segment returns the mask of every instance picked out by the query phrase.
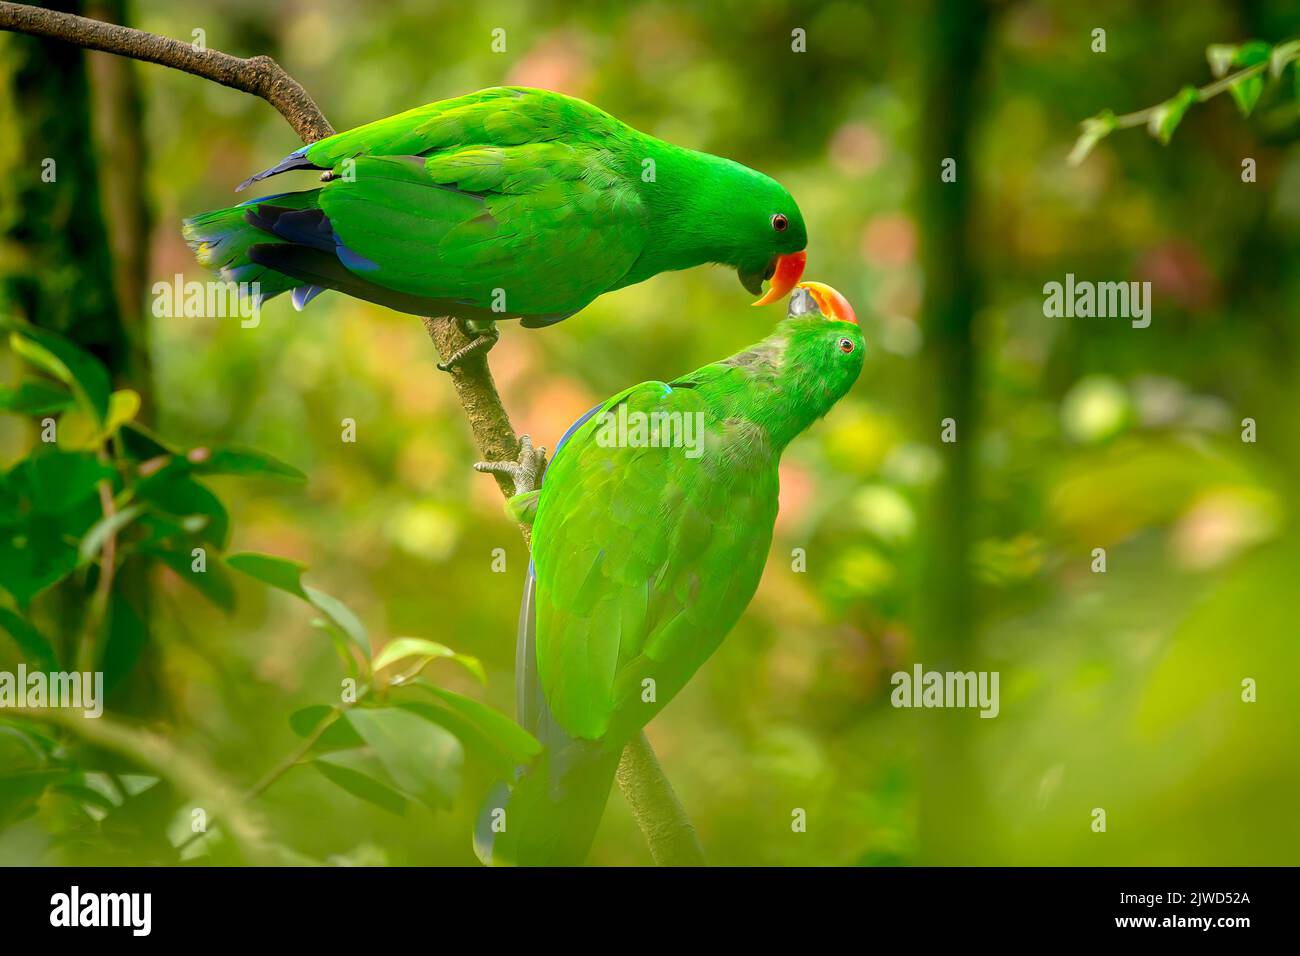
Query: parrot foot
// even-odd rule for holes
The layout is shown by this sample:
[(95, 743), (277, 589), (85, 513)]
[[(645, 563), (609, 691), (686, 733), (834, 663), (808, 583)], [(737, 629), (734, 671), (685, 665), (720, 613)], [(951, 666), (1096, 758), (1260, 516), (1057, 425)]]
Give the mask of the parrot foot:
[(535, 490), (546, 463), (546, 447), (535, 447), (529, 435), (522, 435), (519, 440), (520, 446), (516, 461), (491, 461), (474, 463), (473, 467), (477, 472), (509, 475), (514, 483), (515, 495), (525, 494)]
[(480, 354), (484, 355), (494, 347), (498, 340), (500, 333), (493, 322), (481, 330), (470, 331), (473, 336), (469, 342), (455, 351), (445, 362), (438, 363), (438, 369), (445, 372), (449, 372), (470, 358)]

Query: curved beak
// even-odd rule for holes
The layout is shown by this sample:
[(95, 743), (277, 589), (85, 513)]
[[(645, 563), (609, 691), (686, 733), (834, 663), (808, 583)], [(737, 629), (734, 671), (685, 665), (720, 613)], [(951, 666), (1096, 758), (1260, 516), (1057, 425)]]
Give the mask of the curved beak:
[[(767, 292), (752, 305), (758, 306), (766, 305), (782, 299), (789, 294), (801, 277), (806, 264), (806, 250), (794, 253), (779, 255), (771, 262), (764, 278), (771, 278), (771, 283)], [(756, 292), (747, 282), (746, 287)], [(746, 282), (746, 276), (742, 275), (742, 282)]]
[(821, 315), (828, 319), (848, 322), (858, 324), (854, 310), (845, 297), (835, 289), (826, 284), (814, 281), (806, 281), (797, 284), (795, 293), (790, 302), (789, 315), (794, 316), (810, 312), (814, 306)]

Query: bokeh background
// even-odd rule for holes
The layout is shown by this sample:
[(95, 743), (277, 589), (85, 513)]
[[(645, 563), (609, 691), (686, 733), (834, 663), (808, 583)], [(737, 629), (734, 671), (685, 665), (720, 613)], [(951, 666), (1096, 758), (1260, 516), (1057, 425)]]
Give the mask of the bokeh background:
[[(240, 55), (273, 54), (310, 92), (338, 130), (481, 87), (521, 83), (576, 94), (651, 134), (759, 167), (790, 188), (810, 225), (809, 276), (837, 286), (856, 305), (870, 349), (852, 394), (786, 453), (777, 534), (759, 593), (728, 641), (647, 732), (713, 864), (1294, 864), (1300, 845), (1300, 645), (1297, 641), (1300, 300), (1300, 127), (1289, 75), (1247, 121), (1224, 96), (1192, 109), (1167, 147), (1138, 129), (1113, 134), (1076, 168), (1065, 161), (1085, 116), (1141, 109), (1208, 78), (1207, 44), (1300, 36), (1300, 12), (1287, 2), (899, 4), (758, 0), (706, 3), (148, 1), (90, 7), (141, 28)], [(349, 603), (379, 642), (400, 635), (428, 636), (484, 661), (486, 689), (451, 664), (436, 664), (438, 682), (512, 713), (514, 632), (527, 553), (492, 481), (469, 470), (476, 456), (454, 395), (418, 320), (328, 293), (299, 315), (281, 298), (248, 330), (233, 319), (154, 319), (148, 306), (152, 282), (204, 278), (179, 235), (182, 217), (232, 203), (234, 185), (299, 145), (280, 116), (256, 98), (149, 64), (126, 67), (0, 34), (0, 266), (8, 309), (76, 331), (142, 393), (153, 428), (182, 446), (234, 442), (267, 451), (307, 473), (306, 485), (214, 479), (231, 512), (232, 547), (305, 561), (308, 581)], [(147, 642), (115, 685), (112, 710), (150, 726), (245, 788), (296, 745), (287, 715), (336, 694), (339, 663), (299, 602), (242, 580), (235, 614), (214, 610), (168, 571), (157, 573)], [(751, 307), (733, 272), (709, 268), (667, 275), (607, 296), (559, 327), (534, 333), (507, 326), (490, 362), (516, 427), (548, 447), (592, 403), (635, 382), (688, 371), (763, 337), (776, 313)], [(469, 827), (489, 777), (471, 762), (452, 808), (394, 815), (351, 796), (308, 768), (293, 769), (256, 801), (276, 840), (308, 860), (394, 864), (473, 864)], [(916, 663), (999, 670), (1002, 712), (996, 719), (891, 708), (889, 676)], [(148, 841), (59, 838), (65, 811), (54, 796), (0, 831), (0, 864), (153, 860)], [(1151, 281), (1153, 321), (1044, 318), (1042, 285), (1070, 274), (1094, 281)], [(648, 850), (616, 791), (591, 858), (594, 864), (649, 864)], [(55, 142), (65, 144), (75, 202), (53, 199), (37, 177)], [(0, 421), (0, 466), (9, 467), (37, 441), (31, 420)], [(958, 184), (940, 183), (940, 157), (958, 158)], [(940, 442), (940, 418), (957, 419), (958, 443)], [(16, 381), (19, 363), (0, 351), (4, 383)], [(357, 442), (341, 442), (341, 419), (356, 419)], [(97, 204), (104, 235), (80, 229)], [(807, 810), (807, 833), (791, 832), (793, 809)], [(1244, 157), (1257, 161), (1258, 181), (1242, 183)], [(1257, 681), (1258, 701), (1242, 702), (1242, 679)], [(806, 30), (807, 53), (791, 51), (793, 29)], [(1245, 417), (1257, 421), (1257, 442), (1240, 440)], [(1106, 548), (1107, 571), (1093, 573), (1093, 548)], [(1092, 832), (1094, 807), (1107, 811), (1107, 832)], [(1091, 51), (1096, 27), (1107, 30), (1107, 52)], [(792, 549), (806, 549), (806, 572), (792, 571)], [(506, 572), (492, 571), (493, 548), (506, 549)], [(506, 53), (492, 52), (493, 29), (505, 29)], [(17, 659), (0, 636), (0, 664)]]

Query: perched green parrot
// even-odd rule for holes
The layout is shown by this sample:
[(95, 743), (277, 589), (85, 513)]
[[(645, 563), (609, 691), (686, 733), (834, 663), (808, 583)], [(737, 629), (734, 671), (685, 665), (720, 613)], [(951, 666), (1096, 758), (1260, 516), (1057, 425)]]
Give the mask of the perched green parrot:
[[(668, 383), (651, 381), (629, 388), (588, 412), (563, 436), (540, 489), (522, 492), (510, 500), (513, 515), (532, 522), (533, 553), (520, 616), (517, 655), (518, 718), (546, 747), (540, 759), (490, 795), (476, 827), (475, 848), (484, 863), (529, 865), (581, 864), (594, 837), (625, 744), (676, 694), (726, 637), (757, 590), (778, 511), (778, 463), (786, 446), (845, 395), (863, 367), (864, 338), (849, 303), (830, 287), (809, 281), (796, 287), (787, 317), (767, 339)], [(702, 438), (673, 447), (677, 437), (694, 433)]]
[(639, 132), (586, 102), (554, 92), (523, 88), (493, 88), (411, 110), (304, 146), (238, 188), (290, 170), (324, 170), (321, 188), (269, 196), (188, 219), (183, 229), (200, 262), (230, 281), (260, 283), (260, 299), (291, 291), (296, 309), (327, 288), (416, 315), (455, 315), (486, 348), (496, 339), (494, 320), (519, 318), (527, 328), (553, 324), (584, 308), (599, 295), (666, 272), (713, 262), (735, 267), (745, 287), (757, 295), (768, 277), (773, 285), (756, 305), (784, 298), (803, 273), (807, 235), (800, 211), (787, 190), (767, 176), (727, 159), (679, 147)]

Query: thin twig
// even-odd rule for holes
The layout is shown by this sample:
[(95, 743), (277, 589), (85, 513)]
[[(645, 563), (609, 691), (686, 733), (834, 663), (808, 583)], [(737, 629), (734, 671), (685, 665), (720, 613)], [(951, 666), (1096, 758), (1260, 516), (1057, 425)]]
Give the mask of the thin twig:
[[(1226, 91), (1239, 81), (1261, 73), (1269, 67), (1266, 61), (1238, 71), (1197, 89), (1197, 102), (1202, 103)], [(1150, 121), (1152, 115), (1164, 105), (1163, 101), (1148, 108), (1115, 117), (1115, 127), (1125, 129), (1143, 125)]]
[[(313, 730), (294, 751), (287, 755), (273, 767), (255, 784), (242, 795), (239, 802), (249, 802), (264, 792), (281, 777), (296, 765), (307, 754), (329, 727), (333, 725), (342, 714), (342, 710), (336, 706), (331, 712), (321, 719)], [(193, 833), (175, 847), (178, 853), (207, 834), (207, 830)], [(213, 818), (208, 824), (216, 822)]]
[(299, 747), (280, 761), (244, 794), (244, 800), (248, 801), (257, 797), (294, 766), (307, 754), (329, 727), (333, 725), (342, 714), (342, 710), (336, 706), (329, 714), (322, 718), (313, 731), (304, 739)]

